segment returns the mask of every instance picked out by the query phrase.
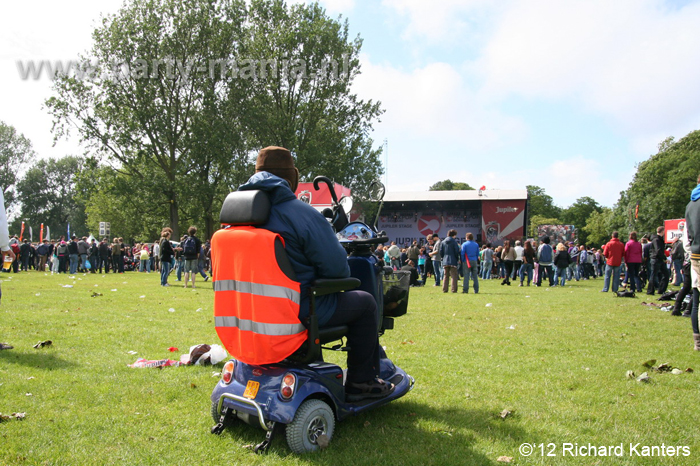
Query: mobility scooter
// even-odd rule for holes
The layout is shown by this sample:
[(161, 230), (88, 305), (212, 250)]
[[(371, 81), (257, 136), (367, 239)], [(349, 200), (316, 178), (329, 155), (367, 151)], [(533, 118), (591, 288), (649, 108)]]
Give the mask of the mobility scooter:
[[(269, 446), (274, 434), (284, 427), (289, 448), (296, 453), (312, 452), (327, 446), (333, 435), (336, 421), (388, 403), (403, 396), (413, 388), (414, 379), (391, 361), (381, 347), (380, 372), (379, 377), (394, 384), (394, 391), (384, 398), (347, 399), (344, 387), (344, 372), (341, 367), (324, 361), (321, 349), (343, 351), (342, 339), (348, 330), (347, 326), (319, 328), (314, 311), (314, 297), (351, 289), (360, 289), (373, 294), (378, 306), (378, 335), (393, 327), (394, 318), (406, 313), (408, 302), (408, 275), (383, 267), (373, 252), (376, 246), (386, 242), (388, 238), (363, 222), (349, 222), (344, 208), (347, 198), (338, 201), (331, 180), (318, 176), (313, 183), (317, 191), (321, 182), (326, 183), (333, 199), (333, 207), (324, 210), (323, 215), (327, 217), (347, 251), (351, 278), (316, 280), (310, 291), (311, 303), (308, 322), (302, 322), (306, 338), (298, 349), (285, 359), (274, 363), (257, 365), (244, 363), (238, 356), (240, 346), (235, 336), (219, 325), (226, 319), (236, 319), (237, 331), (244, 331), (245, 324), (229, 309), (220, 316), (215, 302), (217, 333), (233, 358), (224, 365), (221, 377), (211, 396), (211, 414), (216, 423), (211, 432), (218, 435), (236, 420), (259, 426), (267, 433), (265, 439), (254, 448), (256, 453), (264, 452)], [(212, 242), (213, 282), (216, 291), (218, 280), (225, 281), (225, 277), (217, 275), (217, 262), (232, 260), (236, 253), (233, 241), (223, 241), (223, 235), (231, 234), (238, 228), (255, 232), (255, 226), (266, 224), (270, 207), (266, 193), (261, 191), (230, 192), (223, 204), (220, 217), (223, 228), (215, 233)], [(273, 256), (282, 270), (291, 268), (280, 240), (276, 241)], [(385, 187), (375, 181), (373, 188), (381, 203)], [(334, 347), (323, 346), (338, 341)]]

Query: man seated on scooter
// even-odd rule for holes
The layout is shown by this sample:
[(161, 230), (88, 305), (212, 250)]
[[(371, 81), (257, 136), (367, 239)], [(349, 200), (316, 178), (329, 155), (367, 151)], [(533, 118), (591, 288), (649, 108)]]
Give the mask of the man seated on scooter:
[[(310, 205), (297, 199), (295, 192), (298, 185), (299, 173), (295, 166), (290, 151), (284, 148), (271, 146), (261, 150), (256, 162), (256, 173), (239, 190), (260, 190), (268, 193), (271, 206), (268, 222), (260, 227), (279, 234), (283, 237), (286, 251), (301, 287), (300, 318), (302, 323), (308, 315), (309, 305), (308, 289), (315, 279), (346, 278), (350, 276), (346, 252), (340, 244), (326, 218)], [(345, 325), (350, 328), (347, 337), (349, 349), (347, 361), (346, 393), (350, 399), (379, 398), (389, 395), (394, 389), (394, 385), (378, 378), (379, 365), (378, 318), (376, 302), (371, 294), (359, 289), (317, 297), (315, 301), (319, 327)]]

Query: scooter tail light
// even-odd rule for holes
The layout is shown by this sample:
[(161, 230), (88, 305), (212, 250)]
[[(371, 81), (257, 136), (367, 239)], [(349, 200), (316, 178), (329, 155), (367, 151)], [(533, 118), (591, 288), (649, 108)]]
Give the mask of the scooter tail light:
[(232, 360), (226, 363), (222, 371), (222, 381), (226, 384), (230, 384), (233, 378), (233, 374), (235, 367), (235, 362)]
[(280, 393), (283, 399), (287, 400), (291, 398), (294, 394), (295, 389), (296, 385), (296, 376), (292, 373), (286, 373), (282, 381), (280, 389)]

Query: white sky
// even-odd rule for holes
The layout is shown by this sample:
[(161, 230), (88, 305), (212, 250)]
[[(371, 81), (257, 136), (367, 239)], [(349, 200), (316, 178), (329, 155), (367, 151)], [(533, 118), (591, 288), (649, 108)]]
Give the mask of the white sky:
[[(631, 180), (637, 163), (655, 153), (657, 144), (668, 136), (681, 137), (700, 126), (700, 2), (652, 0), (500, 0), (442, 0), (436, 3), (416, 0), (322, 0), (330, 15), (348, 18), (352, 35), (363, 37), (362, 73), (354, 88), (362, 98), (379, 100), (386, 111), (372, 136), (377, 146), (388, 141), (388, 184), (391, 191), (427, 190), (430, 185), (446, 178), (488, 188), (521, 189), (530, 184), (543, 187), (563, 208), (585, 195), (611, 207)], [(4, 6), (0, 24), (0, 118), (30, 138), (41, 157), (58, 157), (81, 152), (75, 141), (61, 141), (52, 148), (51, 119), (41, 105), (51, 95), (49, 79), (21, 81), (17, 66), (17, 60), (71, 60), (91, 46), (91, 34), (102, 13), (117, 12), (121, 1), (92, 2), (79, 0), (62, 2), (13, 2)]]

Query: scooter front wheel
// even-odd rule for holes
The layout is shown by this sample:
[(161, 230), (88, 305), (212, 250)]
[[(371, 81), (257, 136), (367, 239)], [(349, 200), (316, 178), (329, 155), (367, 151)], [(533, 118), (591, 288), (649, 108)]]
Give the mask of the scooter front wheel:
[(333, 411), (327, 403), (321, 400), (315, 399), (304, 401), (297, 411), (292, 422), (286, 426), (286, 436), (288, 444), (291, 450), (296, 453), (303, 453), (317, 451), (319, 448), (327, 446), (333, 435), (335, 424), (335, 417)]

